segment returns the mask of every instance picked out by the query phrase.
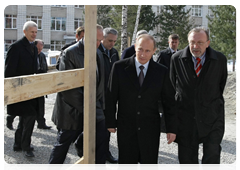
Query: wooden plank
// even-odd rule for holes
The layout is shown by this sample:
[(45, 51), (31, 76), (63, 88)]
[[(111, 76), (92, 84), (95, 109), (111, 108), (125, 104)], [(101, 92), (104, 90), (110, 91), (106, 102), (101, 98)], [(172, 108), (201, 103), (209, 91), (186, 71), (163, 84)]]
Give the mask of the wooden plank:
[(55, 72), (47, 73), (43, 74), (39, 74), (24, 76), (13, 77), (4, 79), (4, 104), (6, 105), (23, 101), (42, 96), (49, 94), (67, 90), (83, 86), (84, 84), (84, 69), (74, 69), (76, 70), (71, 70)]
[(85, 8), (85, 32), (84, 30), (85, 41), (84, 52), (85, 52), (84, 56), (85, 56), (84, 60), (85, 76), (84, 74), (85, 79), (84, 84), (84, 154), (83, 152), (84, 158), (84, 164), (95, 164), (95, 146), (96, 112), (96, 59), (96, 45), (97, 33), (96, 29), (97, 13), (97, 6), (95, 5), (86, 5)]
[(76, 164), (74, 164), (67, 169), (68, 170), (78, 170), (83, 169), (84, 162), (84, 158), (83, 157), (76, 162), (74, 163)]

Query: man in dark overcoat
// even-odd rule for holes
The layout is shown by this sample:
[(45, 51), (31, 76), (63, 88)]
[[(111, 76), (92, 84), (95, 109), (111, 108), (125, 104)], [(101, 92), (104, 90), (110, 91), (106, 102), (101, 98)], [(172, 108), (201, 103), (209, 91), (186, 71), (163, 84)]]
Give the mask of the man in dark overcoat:
[[(57, 95), (52, 117), (52, 120), (57, 127), (58, 131), (57, 136), (57, 141), (52, 150), (49, 161), (50, 164), (63, 164), (67, 154), (70, 144), (74, 143), (77, 150), (79, 157), (84, 156), (79, 154), (80, 149), (82, 153), (83, 145), (82, 141), (83, 123), (83, 110), (84, 102), (83, 91), (84, 93), (83, 87), (78, 87), (80, 88), (76, 88), (58, 93)], [(96, 101), (96, 105), (92, 106), (96, 108), (96, 145), (95, 164), (104, 164), (106, 160), (106, 147), (107, 131), (105, 125), (105, 118), (103, 110), (105, 106), (104, 99), (104, 62), (102, 57), (102, 53), (97, 49), (97, 55), (95, 56), (97, 61)], [(59, 70), (67, 70), (80, 68), (84, 68), (84, 38), (83, 38), (75, 44), (64, 50), (63, 55), (60, 61)], [(98, 48), (103, 38), (103, 29), (101, 25), (97, 25), (97, 44), (93, 48)]]
[(106, 124), (109, 131), (113, 133), (117, 132), (117, 138), (119, 150), (119, 164), (136, 164), (139, 162), (145, 164), (154, 164), (158, 163), (159, 140), (160, 136), (160, 115), (158, 111), (158, 101), (162, 99), (166, 114), (167, 138), (169, 144), (175, 140), (176, 127), (175, 126), (176, 116), (174, 112), (174, 91), (169, 80), (167, 68), (153, 61), (152, 56), (156, 49), (156, 43), (153, 37), (147, 34), (144, 34), (138, 37), (135, 45), (136, 55), (124, 60), (116, 61), (111, 72), (109, 80), (109, 85), (107, 93), (106, 108), (105, 112), (106, 118)]
[[(37, 24), (31, 21), (27, 21), (23, 27), (23, 31), (25, 36), (21, 39), (17, 41), (10, 46), (6, 56), (5, 67), (5, 78), (19, 76), (27, 75), (31, 75), (37, 73), (37, 66), (38, 68), (37, 58), (38, 52), (37, 47), (35, 47), (34, 41), (37, 35)], [(13, 148), (14, 151), (22, 151), (26, 157), (34, 157), (33, 151), (33, 147), (31, 147), (31, 137), (33, 130), (38, 108), (38, 98), (33, 99), (8, 105), (7, 106), (7, 113), (12, 116), (19, 116), (19, 123), (17, 129), (15, 133), (15, 140)]]
[[(168, 41), (169, 47), (164, 50), (160, 51), (157, 56), (156, 62), (160, 63), (161, 64), (162, 64), (168, 68), (168, 72), (170, 67), (171, 56), (178, 51), (179, 40), (179, 36), (176, 34), (172, 34), (168, 37)], [(166, 132), (165, 124), (164, 119), (165, 118), (161, 119), (161, 125), (162, 123), (161, 132)], [(159, 110), (162, 115), (163, 118), (164, 116), (164, 115), (161, 103), (160, 104)]]
[(227, 59), (223, 54), (214, 50), (209, 46), (210, 42), (208, 33), (203, 27), (198, 27), (191, 30), (188, 35), (189, 46), (172, 56), (170, 68), (170, 78), (176, 90), (176, 94), (175, 96), (177, 104), (178, 125), (178, 129), (176, 141), (178, 144), (178, 152), (179, 162), (182, 164), (195, 164), (199, 163), (198, 158), (199, 143), (203, 143), (203, 152), (202, 163), (218, 164), (220, 163), (221, 143), (224, 133), (225, 120), (224, 119), (224, 102), (223, 93), (227, 77)]

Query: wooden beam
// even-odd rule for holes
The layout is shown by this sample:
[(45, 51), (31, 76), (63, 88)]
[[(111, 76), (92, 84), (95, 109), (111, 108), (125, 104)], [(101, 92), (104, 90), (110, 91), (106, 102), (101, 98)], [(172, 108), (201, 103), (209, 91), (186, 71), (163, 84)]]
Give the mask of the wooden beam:
[(83, 169), (84, 162), (84, 158), (83, 157), (80, 159), (67, 169), (68, 170), (79, 170)]
[(76, 70), (71, 70), (55, 72), (48, 73), (42, 74), (31, 75), (15, 77), (7, 78), (4, 79), (4, 104), (6, 105), (23, 101), (42, 96), (49, 94), (67, 90), (83, 86), (84, 84), (84, 69), (74, 69)]
[(86, 5), (85, 8), (85, 19), (84, 38), (85, 36), (84, 43), (85, 43), (84, 48), (84, 67), (85, 71), (84, 75), (85, 79), (84, 84), (84, 139), (84, 154), (83, 152), (84, 158), (83, 163), (86, 164), (95, 164), (95, 150), (96, 142), (95, 144), (96, 118), (96, 47), (97, 33), (96, 29), (97, 13), (97, 6), (95, 5)]

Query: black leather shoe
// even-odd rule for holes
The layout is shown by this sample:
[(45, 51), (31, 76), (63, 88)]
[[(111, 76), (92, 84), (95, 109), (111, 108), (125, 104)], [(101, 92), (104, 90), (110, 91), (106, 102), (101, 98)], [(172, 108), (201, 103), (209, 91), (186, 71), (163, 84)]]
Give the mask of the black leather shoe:
[(118, 161), (118, 159), (114, 158), (110, 153), (106, 158), (107, 161), (111, 163), (117, 163)]
[(41, 129), (51, 129), (53, 127), (45, 125), (43, 126), (39, 126), (36, 128)]
[[(18, 146), (14, 146), (13, 149), (13, 151), (22, 151), (22, 148)], [(32, 147), (30, 147), (30, 151), (34, 151), (34, 148)]]
[(30, 150), (28, 151), (23, 151), (25, 157), (34, 157), (34, 155), (32, 151)]
[(11, 125), (13, 124), (6, 124), (6, 127), (11, 130), (14, 130), (13, 126)]

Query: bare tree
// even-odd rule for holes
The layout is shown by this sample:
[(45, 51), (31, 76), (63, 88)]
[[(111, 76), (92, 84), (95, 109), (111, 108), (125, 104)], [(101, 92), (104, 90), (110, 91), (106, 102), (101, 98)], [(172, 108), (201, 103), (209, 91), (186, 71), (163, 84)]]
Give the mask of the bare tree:
[(135, 26), (133, 34), (131, 46), (132, 45), (135, 43), (136, 35), (138, 27), (140, 15), (141, 5), (138, 6), (138, 7), (136, 19)]
[(127, 47), (127, 9), (128, 9), (127, 5), (123, 5), (122, 8), (122, 26), (121, 41), (121, 55), (122, 53)]

